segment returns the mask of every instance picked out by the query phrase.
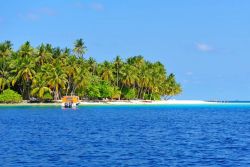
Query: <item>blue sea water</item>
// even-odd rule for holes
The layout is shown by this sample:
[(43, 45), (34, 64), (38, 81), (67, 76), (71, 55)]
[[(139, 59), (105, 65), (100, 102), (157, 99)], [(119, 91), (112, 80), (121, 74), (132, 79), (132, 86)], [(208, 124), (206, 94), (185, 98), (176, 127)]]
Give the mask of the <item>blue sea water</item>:
[(84, 166), (88, 167), (97, 166), (103, 167), (118, 166), (188, 166), (245, 166), (250, 166), (250, 104), (229, 104), (227, 105), (199, 105), (147, 106), (97, 106), (81, 107), (76, 110), (63, 110), (59, 107), (0, 107), (0, 166), (11, 166), (15, 167), (30, 166)]

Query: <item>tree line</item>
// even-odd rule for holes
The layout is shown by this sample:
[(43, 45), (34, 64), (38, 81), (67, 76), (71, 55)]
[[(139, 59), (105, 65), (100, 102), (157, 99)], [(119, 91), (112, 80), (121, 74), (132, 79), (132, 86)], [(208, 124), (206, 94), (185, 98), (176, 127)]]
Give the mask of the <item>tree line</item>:
[(153, 100), (160, 99), (161, 96), (171, 97), (178, 94), (182, 91), (180, 84), (176, 82), (175, 75), (171, 73), (168, 75), (163, 64), (159, 62), (151, 62), (147, 61), (141, 56), (130, 57), (123, 61), (119, 55), (112, 61), (106, 61), (99, 63), (92, 57), (86, 59), (84, 56), (86, 52), (86, 47), (82, 38), (75, 41), (73, 49), (66, 48), (54, 47), (50, 44), (42, 44), (37, 47), (33, 47), (28, 41), (22, 44), (19, 49), (15, 51), (11, 42), (7, 41), (0, 43), (0, 93), (7, 89), (10, 89), (17, 92), (26, 100), (34, 97), (41, 101), (54, 99), (57, 100), (66, 95), (78, 95), (82, 99), (84, 98), (93, 100), (98, 99), (148, 99)]

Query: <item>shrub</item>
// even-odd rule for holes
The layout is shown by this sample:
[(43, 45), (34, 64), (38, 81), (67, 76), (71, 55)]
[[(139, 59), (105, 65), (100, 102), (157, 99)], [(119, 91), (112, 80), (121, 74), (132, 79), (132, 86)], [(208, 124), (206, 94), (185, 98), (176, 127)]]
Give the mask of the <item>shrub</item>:
[(152, 94), (144, 94), (144, 100), (160, 100), (161, 98), (159, 94), (154, 93)]
[(18, 103), (22, 102), (22, 96), (16, 92), (12, 90), (8, 89), (6, 91), (5, 89), (1, 95), (0, 93), (0, 103)]
[(96, 99), (100, 98), (101, 95), (100, 94), (99, 87), (95, 85), (90, 85), (87, 90), (87, 95), (89, 98), (90, 99)]
[(149, 94), (144, 94), (143, 99), (146, 100), (151, 100), (150, 97), (152, 96)]
[(136, 93), (135, 89), (127, 89), (129, 90), (125, 93), (124, 97), (126, 97), (124, 98), (130, 100), (135, 98), (136, 97)]
[(119, 87), (114, 87), (112, 93), (112, 97), (110, 98), (115, 99), (120, 99), (121, 95), (121, 90), (119, 90)]
[(161, 98), (161, 96), (159, 94), (155, 93), (153, 93), (152, 96), (152, 100), (160, 100)]
[(49, 101), (53, 100), (53, 98), (51, 94), (47, 92), (48, 93), (45, 93), (42, 99), (45, 101)]
[(113, 87), (108, 84), (109, 83), (104, 82), (99, 85), (100, 98), (111, 98), (112, 96), (113, 91)]

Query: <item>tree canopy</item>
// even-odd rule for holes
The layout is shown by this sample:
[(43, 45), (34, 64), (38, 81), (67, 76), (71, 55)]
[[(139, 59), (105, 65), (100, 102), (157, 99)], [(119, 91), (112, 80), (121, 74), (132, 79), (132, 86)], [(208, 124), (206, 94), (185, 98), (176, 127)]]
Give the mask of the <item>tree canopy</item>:
[(17, 51), (13, 50), (11, 42), (7, 41), (0, 43), (0, 93), (7, 89), (10, 89), (21, 94), (23, 99), (28, 100), (32, 97), (42, 100), (47, 99), (52, 97), (56, 100), (60, 99), (63, 95), (77, 95), (81, 98), (94, 99), (148, 99), (155, 100), (160, 98), (160, 96), (166, 96), (171, 97), (180, 94), (182, 90), (180, 84), (176, 82), (175, 74), (167, 74), (166, 70), (163, 64), (159, 62), (152, 62), (145, 60), (141, 55), (130, 57), (124, 60), (119, 56), (115, 57), (113, 61), (98, 62), (91, 56), (88, 60), (83, 56), (86, 52), (86, 47), (82, 39), (75, 40), (74, 49), (54, 47), (50, 44), (42, 44), (37, 47), (33, 47), (27, 40)]

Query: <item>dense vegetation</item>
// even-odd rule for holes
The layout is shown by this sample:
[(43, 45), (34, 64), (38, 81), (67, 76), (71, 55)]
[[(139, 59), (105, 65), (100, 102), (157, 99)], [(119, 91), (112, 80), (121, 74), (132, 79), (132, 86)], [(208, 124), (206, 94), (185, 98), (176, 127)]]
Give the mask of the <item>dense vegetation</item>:
[(23, 99), (29, 100), (32, 96), (42, 101), (52, 99), (59, 100), (61, 96), (74, 94), (80, 96), (81, 98), (96, 99), (158, 99), (163, 95), (170, 97), (181, 93), (181, 86), (176, 82), (174, 74), (167, 75), (163, 64), (159, 62), (151, 62), (147, 61), (141, 56), (130, 57), (125, 61), (118, 56), (112, 62), (106, 61), (102, 63), (98, 63), (91, 57), (85, 60), (84, 56), (86, 49), (85, 44), (81, 38), (74, 43), (74, 49), (54, 47), (49, 44), (42, 44), (36, 48), (32, 47), (30, 43), (26, 42), (16, 51), (13, 50), (11, 42), (7, 41), (0, 43), (0, 94), (6, 89), (10, 89), (15, 91), (22, 95)]
[(22, 99), (21, 95), (14, 91), (9, 89), (5, 90), (0, 94), (0, 103), (19, 103), (23, 100)]

